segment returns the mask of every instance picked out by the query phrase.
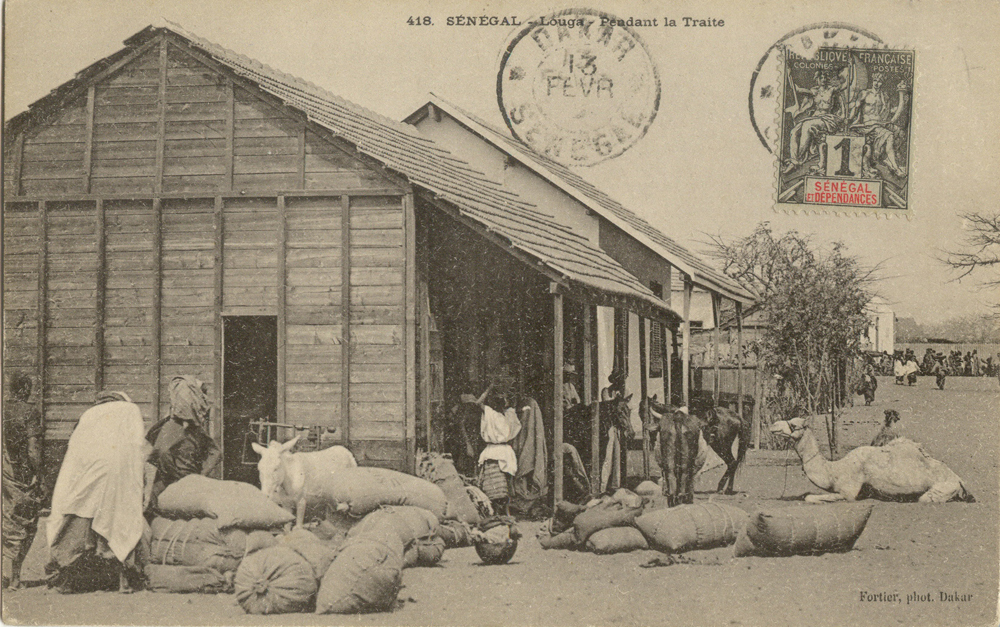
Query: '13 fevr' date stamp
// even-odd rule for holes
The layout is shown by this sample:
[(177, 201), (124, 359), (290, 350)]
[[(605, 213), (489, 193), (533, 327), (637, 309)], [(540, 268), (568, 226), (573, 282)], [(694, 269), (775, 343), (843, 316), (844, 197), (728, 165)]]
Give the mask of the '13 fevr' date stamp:
[(809, 58), (785, 49), (779, 116), (780, 140), (778, 170), (778, 206), (786, 208), (864, 209), (905, 212), (910, 209), (909, 188), (911, 155), (910, 144), (914, 74), (914, 52), (905, 50), (830, 48), (819, 48)]
[(564, 11), (533, 21), (512, 38), (502, 58), (497, 78), (497, 97), (505, 122), (515, 136), (539, 152), (564, 165), (589, 166), (620, 155), (638, 141), (653, 122), (659, 106), (660, 85), (656, 67), (635, 31), (613, 16), (588, 9)]

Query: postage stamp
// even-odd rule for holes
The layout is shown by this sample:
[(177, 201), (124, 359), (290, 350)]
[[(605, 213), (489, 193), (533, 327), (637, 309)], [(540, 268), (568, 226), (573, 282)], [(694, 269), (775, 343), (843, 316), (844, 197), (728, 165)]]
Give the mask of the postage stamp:
[(793, 51), (804, 57), (810, 57), (819, 47), (854, 48), (884, 48), (883, 40), (870, 30), (842, 22), (821, 22), (800, 27), (788, 33), (774, 43), (760, 59), (751, 77), (749, 92), (749, 116), (753, 128), (764, 147), (773, 154), (778, 151), (778, 120), (775, 115), (777, 107), (776, 101), (781, 89), (784, 76), (784, 59), (787, 51)]
[(655, 64), (636, 32), (612, 15), (589, 9), (570, 9), (535, 19), (512, 37), (502, 57), (497, 78), (497, 99), (504, 121), (515, 136), (546, 156), (565, 165), (588, 166), (619, 156), (641, 139), (654, 120), (659, 106), (660, 82)]
[(850, 210), (867, 209), (906, 213), (910, 209), (909, 192), (910, 136), (915, 52), (908, 50), (821, 47), (808, 57), (786, 49), (783, 56), (782, 88), (780, 93), (777, 201), (779, 208)]

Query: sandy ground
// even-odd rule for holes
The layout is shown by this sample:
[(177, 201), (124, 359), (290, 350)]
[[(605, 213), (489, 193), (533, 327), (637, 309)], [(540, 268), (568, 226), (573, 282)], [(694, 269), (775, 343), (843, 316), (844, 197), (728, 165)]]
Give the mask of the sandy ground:
[[(874, 406), (853, 408), (846, 412), (840, 441), (849, 448), (869, 441), (878, 430), (884, 408), (896, 408), (901, 414), (900, 430), (958, 473), (978, 500), (973, 504), (877, 503), (867, 527), (852, 552), (814, 557), (766, 558), (733, 558), (732, 547), (685, 554), (688, 563), (642, 568), (660, 554), (652, 550), (611, 556), (563, 551), (543, 551), (534, 537), (539, 523), (523, 522), (525, 535), (512, 562), (504, 566), (482, 566), (473, 548), (449, 550), (438, 567), (405, 570), (398, 608), (393, 613), (359, 616), (286, 615), (263, 617), (245, 615), (232, 596), (97, 593), (65, 597), (38, 587), (3, 595), (3, 621), (22, 624), (409, 625), (997, 625), (998, 535), (1000, 528), (1000, 429), (1000, 390), (995, 379), (950, 378), (946, 389), (938, 392), (930, 378), (922, 378), (916, 387), (901, 387), (882, 379)], [(699, 500), (716, 499), (751, 511), (758, 506), (806, 507), (797, 500), (805, 493), (818, 491), (807, 481), (793, 451), (751, 451), (749, 463), (737, 478), (738, 495), (722, 498), (709, 492), (722, 474), (717, 469), (699, 481)], [(40, 579), (44, 548), (37, 543), (24, 572), (27, 580)], [(861, 593), (899, 595), (899, 602), (861, 601)], [(929, 600), (907, 602), (908, 595), (928, 595)], [(942, 592), (966, 600), (943, 601)]]

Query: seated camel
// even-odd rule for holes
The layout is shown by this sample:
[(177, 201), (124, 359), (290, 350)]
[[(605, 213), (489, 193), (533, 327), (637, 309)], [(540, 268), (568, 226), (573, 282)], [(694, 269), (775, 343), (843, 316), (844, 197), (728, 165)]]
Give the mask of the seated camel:
[(885, 500), (916, 500), (920, 502), (975, 501), (958, 476), (943, 463), (928, 456), (918, 444), (906, 438), (898, 437), (883, 447), (863, 446), (850, 451), (843, 459), (831, 462), (822, 455), (815, 437), (801, 417), (777, 422), (770, 429), (771, 433), (793, 442), (796, 451), (802, 460), (805, 474), (813, 484), (832, 493), (805, 496), (806, 502), (814, 503), (840, 501), (851, 501), (868, 496)]

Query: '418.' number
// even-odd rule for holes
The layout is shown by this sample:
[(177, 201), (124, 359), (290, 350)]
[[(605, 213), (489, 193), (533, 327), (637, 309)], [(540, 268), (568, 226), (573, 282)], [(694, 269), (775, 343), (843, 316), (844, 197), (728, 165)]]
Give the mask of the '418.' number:
[(412, 16), (407, 19), (407, 25), (432, 25), (431, 16)]

